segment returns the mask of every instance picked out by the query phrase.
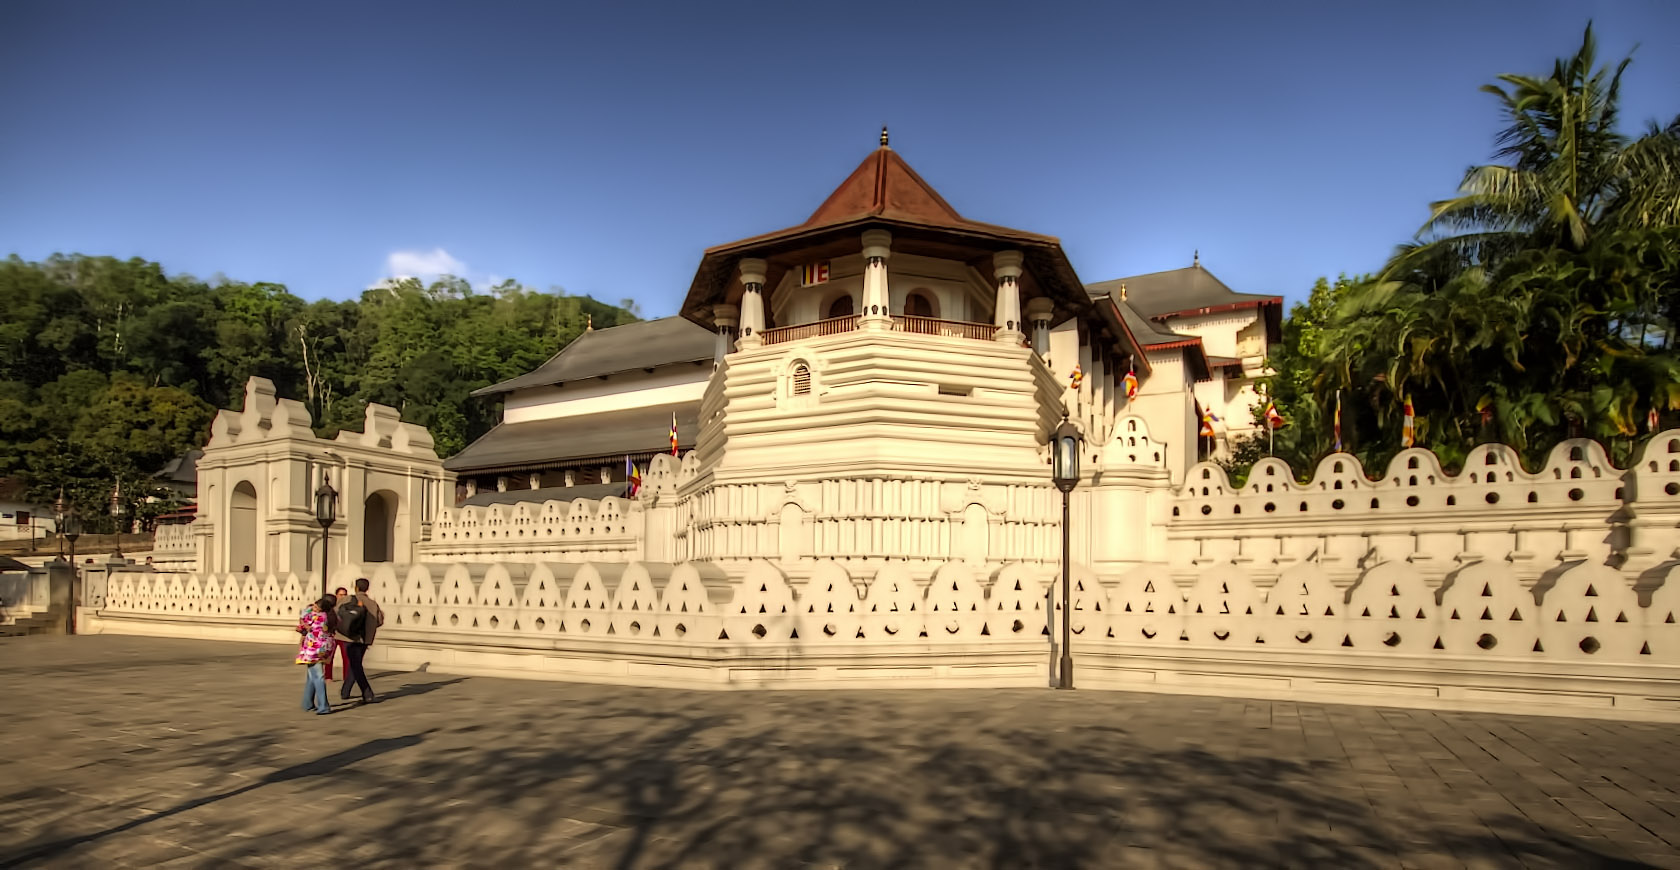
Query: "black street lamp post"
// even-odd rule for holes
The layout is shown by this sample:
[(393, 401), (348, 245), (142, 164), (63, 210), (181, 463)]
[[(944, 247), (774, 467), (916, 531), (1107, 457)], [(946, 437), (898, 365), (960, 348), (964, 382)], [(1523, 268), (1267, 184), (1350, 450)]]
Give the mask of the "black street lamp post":
[(76, 609), (81, 599), (81, 576), (80, 569), (76, 562), (76, 542), (81, 534), (81, 521), (72, 505), (63, 519), (63, 537), (69, 542), (69, 557), (72, 574), (70, 609), (68, 616), (68, 631), (72, 634), (76, 634)]
[(336, 503), (337, 493), (324, 473), (322, 481), (314, 494), (314, 504), (316, 519), (322, 529), (323, 534), (322, 561), (322, 596), (326, 596), (328, 589), (328, 549), (330, 541), (330, 527), (336, 522)]
[(61, 487), (58, 497), (54, 504), (54, 530), (57, 541), (57, 561), (63, 562), (65, 558), (64, 538), (67, 509), (63, 488)]
[(113, 530), (116, 536), (115, 558), (122, 558), (122, 548), (121, 537), (123, 533), (121, 524), (122, 510), (120, 484), (119, 480), (112, 494), (109, 509), (113, 522)]
[(1071, 617), (1070, 542), (1069, 503), (1071, 491), (1077, 486), (1080, 476), (1079, 462), (1082, 445), (1082, 433), (1064, 416), (1063, 421), (1055, 431), (1052, 446), (1053, 481), (1062, 494), (1062, 597), (1061, 654), (1058, 669), (1058, 689), (1073, 689), (1073, 666), (1071, 654)]

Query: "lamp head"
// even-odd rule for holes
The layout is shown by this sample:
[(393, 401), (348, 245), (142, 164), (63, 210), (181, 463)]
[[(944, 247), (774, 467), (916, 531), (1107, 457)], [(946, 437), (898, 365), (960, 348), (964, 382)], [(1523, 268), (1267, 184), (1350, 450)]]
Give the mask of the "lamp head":
[(314, 508), (316, 520), (324, 530), (334, 524), (336, 520), (336, 505), (337, 493), (328, 480), (324, 477), (321, 483), (314, 493)]
[(1076, 425), (1064, 419), (1053, 434), (1051, 445), (1052, 450), (1053, 482), (1062, 492), (1067, 493), (1077, 486), (1080, 478), (1080, 455), (1082, 451), (1082, 434)]

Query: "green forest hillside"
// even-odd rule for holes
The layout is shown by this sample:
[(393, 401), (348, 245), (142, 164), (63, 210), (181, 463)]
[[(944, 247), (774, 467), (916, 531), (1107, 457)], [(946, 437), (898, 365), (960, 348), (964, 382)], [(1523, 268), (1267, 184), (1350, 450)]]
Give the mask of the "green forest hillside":
[(33, 263), (14, 257), (0, 263), (0, 477), (20, 477), (41, 497), (65, 487), (87, 517), (104, 516), (119, 481), (127, 510), (139, 507), (153, 472), (191, 447), (202, 446), (215, 409), (239, 405), (245, 380), (254, 374), (274, 380), (280, 394), (304, 401), (324, 437), (360, 424), (366, 402), (397, 407), (405, 420), (427, 426), (444, 456), (451, 455), (495, 423), (495, 403), (467, 398), (472, 390), (531, 369), (583, 332), (591, 318), (597, 328), (637, 320), (632, 301), (611, 305), (585, 297), (535, 291), (509, 281), (481, 294), (460, 279), (446, 278), (427, 286), (411, 278), (368, 290), (357, 301), (303, 301), (281, 285), (171, 276), (156, 262), (75, 255)]

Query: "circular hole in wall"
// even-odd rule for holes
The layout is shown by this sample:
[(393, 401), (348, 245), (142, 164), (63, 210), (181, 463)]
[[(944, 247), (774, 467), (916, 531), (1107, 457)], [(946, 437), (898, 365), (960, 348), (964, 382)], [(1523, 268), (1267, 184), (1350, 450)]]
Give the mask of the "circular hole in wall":
[(1578, 488), (1573, 488), (1568, 493), (1568, 497), (1573, 501), (1580, 501), (1584, 496), (1584, 491)]
[(1601, 644), (1593, 637), (1590, 636), (1585, 638), (1580, 642), (1579, 647), (1583, 652), (1590, 655), (1598, 652), (1601, 648)]
[(1419, 503), (1419, 498), (1414, 495), (1407, 497), (1406, 504), (1410, 507), (1416, 507)]
[(1342, 499), (1337, 499), (1332, 502), (1331, 507), (1336, 510), (1340, 510), (1345, 507), (1345, 503)]
[(832, 637), (837, 634), (837, 626), (833, 623), (826, 623), (823, 628), (823, 633), (827, 636)]
[(450, 617), (450, 624), (452, 628), (458, 625), (458, 616), (453, 614)]
[(1499, 503), (1500, 498), (1498, 492), (1489, 492), (1485, 494), (1485, 501), (1490, 505)]
[(1204, 515), (1210, 515), (1212, 511), (1211, 505), (1203, 505), (1201, 508), (1201, 513)]
[(686, 626), (680, 623), (675, 626), (674, 631), (676, 636), (680, 638), (686, 635)]
[(1483, 650), (1492, 650), (1497, 644), (1497, 640), (1493, 635), (1484, 633), (1476, 640), (1476, 645)]
[(535, 620), (535, 626), (538, 631), (543, 631), (546, 626), (546, 621), (540, 617)]
[(641, 627), (639, 622), (634, 621), (630, 624), (629, 628), (632, 634), (639, 634)]
[(1013, 633), (1021, 633), (1024, 629), (1024, 623), (1020, 620), (1014, 620), (1011, 629)]
[(1264, 509), (1267, 513), (1275, 512), (1277, 506), (1273, 503), (1269, 502), (1265, 504)]
[(590, 630), (591, 624), (590, 620), (585, 619), (580, 622), (580, 628), (586, 632)]
[(1665, 487), (1664, 492), (1671, 496), (1680, 495), (1680, 483), (1670, 482)]
[(752, 628), (752, 633), (756, 638), (760, 639), (764, 638), (767, 633), (766, 628), (761, 624), (757, 624)]
[(1385, 636), (1383, 640), (1384, 646), (1393, 647), (1400, 645), (1401, 639), (1397, 632), (1390, 631)]

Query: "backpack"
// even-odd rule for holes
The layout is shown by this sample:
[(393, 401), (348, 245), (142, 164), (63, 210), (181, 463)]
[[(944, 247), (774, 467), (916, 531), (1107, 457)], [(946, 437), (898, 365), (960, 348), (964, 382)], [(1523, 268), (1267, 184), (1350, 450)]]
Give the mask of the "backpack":
[(353, 596), (350, 600), (339, 607), (337, 612), (339, 623), (338, 632), (356, 642), (364, 642), (364, 635), (368, 614), (366, 607), (361, 603), (358, 596)]

